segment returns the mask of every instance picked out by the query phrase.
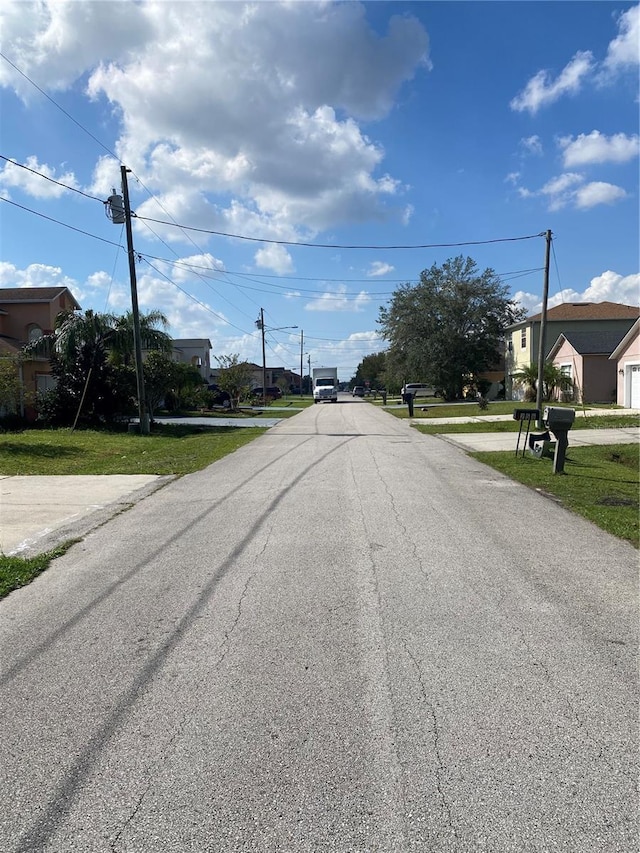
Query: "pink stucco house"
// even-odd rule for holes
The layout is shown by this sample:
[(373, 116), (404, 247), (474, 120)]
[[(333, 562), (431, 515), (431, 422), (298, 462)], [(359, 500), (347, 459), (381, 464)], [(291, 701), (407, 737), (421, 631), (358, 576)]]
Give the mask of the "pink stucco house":
[(569, 394), (564, 393), (563, 397), (581, 403), (593, 403), (597, 402), (612, 403), (616, 402), (616, 364), (609, 358), (622, 339), (620, 331), (578, 331), (572, 330), (561, 333), (548, 353), (548, 359), (573, 380), (573, 392)]
[(617, 403), (626, 408), (640, 409), (640, 318), (622, 339), (610, 355), (610, 359), (615, 366), (617, 382)]

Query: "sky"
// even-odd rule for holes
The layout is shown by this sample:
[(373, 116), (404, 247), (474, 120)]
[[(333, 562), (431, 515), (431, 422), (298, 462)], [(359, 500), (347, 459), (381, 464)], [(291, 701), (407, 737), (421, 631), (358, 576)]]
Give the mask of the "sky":
[(421, 271), (461, 254), (494, 271), (531, 315), (541, 309), (546, 230), (553, 231), (548, 306), (571, 301), (613, 301), (636, 306), (640, 300), (638, 195), (640, 6), (623, 2), (222, 2), (3, 1), (0, 8), (0, 287), (68, 286), (83, 309), (123, 313), (132, 307), (125, 231), (107, 218), (105, 201), (121, 188), (121, 164), (127, 166), (140, 309), (165, 312), (172, 338), (210, 338), (213, 356), (233, 354), (261, 364), (261, 334), (255, 322), (263, 309), (268, 366), (299, 370), (302, 351), (304, 366), (337, 366), (341, 381), (349, 381), (364, 356), (385, 349), (377, 317), (402, 282), (417, 282)]

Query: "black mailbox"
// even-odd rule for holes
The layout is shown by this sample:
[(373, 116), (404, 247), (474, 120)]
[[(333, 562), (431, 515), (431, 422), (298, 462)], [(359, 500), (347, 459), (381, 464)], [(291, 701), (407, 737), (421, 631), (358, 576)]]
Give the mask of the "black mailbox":
[(564, 473), (564, 465), (566, 450), (568, 443), (568, 432), (571, 428), (575, 419), (575, 410), (570, 408), (555, 407), (549, 406), (544, 409), (543, 416), (543, 421), (547, 429), (554, 433), (557, 439), (554, 457), (553, 470), (554, 473)]
[(573, 425), (575, 418), (575, 410), (571, 408), (553, 407), (545, 407), (543, 414), (543, 420), (546, 427), (552, 431), (561, 430), (569, 430)]

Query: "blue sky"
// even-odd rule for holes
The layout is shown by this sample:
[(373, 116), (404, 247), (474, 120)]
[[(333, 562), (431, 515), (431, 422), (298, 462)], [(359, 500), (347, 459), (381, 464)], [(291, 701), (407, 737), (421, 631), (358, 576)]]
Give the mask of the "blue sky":
[[(172, 337), (209, 337), (215, 354), (235, 353), (259, 363), (262, 354), (255, 319), (264, 308), (268, 364), (300, 367), (300, 329), (312, 365), (338, 365), (341, 380), (349, 380), (363, 356), (382, 350), (377, 314), (400, 282), (417, 280), (421, 270), (461, 253), (496, 271), (531, 314), (541, 307), (545, 239), (490, 242), (554, 232), (549, 302), (610, 300), (637, 305), (640, 298), (638, 196), (638, 67), (640, 26), (638, 4), (610, 2), (243, 3), (239, 2), (5, 2), (0, 9), (0, 156), (0, 287), (67, 284), (84, 309), (121, 313), (131, 306), (124, 230), (106, 219), (103, 202), (120, 183), (120, 162), (129, 166), (140, 305), (167, 313)], [(398, 249), (468, 241), (483, 245)]]

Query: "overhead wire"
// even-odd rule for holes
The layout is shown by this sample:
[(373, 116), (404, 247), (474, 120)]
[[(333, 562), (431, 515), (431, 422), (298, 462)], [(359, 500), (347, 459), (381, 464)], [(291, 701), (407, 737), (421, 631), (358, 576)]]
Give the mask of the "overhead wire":
[(157, 268), (141, 255), (137, 255), (152, 269), (159, 275), (179, 290), (205, 310), (227, 325), (232, 327), (239, 331), (244, 335), (254, 336), (254, 334), (242, 329), (229, 321), (228, 319), (214, 311), (191, 294), (179, 285), (163, 272)]
[(395, 245), (334, 244), (314, 243), (302, 241), (289, 241), (235, 234), (165, 221), (149, 217), (138, 217), (137, 218), (168, 226), (174, 226), (187, 231), (193, 231), (206, 234), (253, 242), (300, 247), (349, 250), (398, 250), (459, 247), (475, 245), (485, 245), (506, 242), (514, 242), (532, 239), (544, 236), (545, 231), (531, 235), (475, 241), (466, 241), (443, 243)]
[(73, 231), (103, 242), (109, 245), (123, 247), (113, 241), (91, 233), (34, 210), (2, 196), (0, 196), (0, 201), (4, 202), (44, 219), (64, 227)]
[(105, 200), (89, 194), (78, 188), (68, 185), (30, 167), (4, 155), (0, 154), (0, 159), (5, 161), (7, 163), (27, 171), (52, 183), (63, 188), (68, 191), (76, 193), (91, 200), (94, 200), (104, 204)]

